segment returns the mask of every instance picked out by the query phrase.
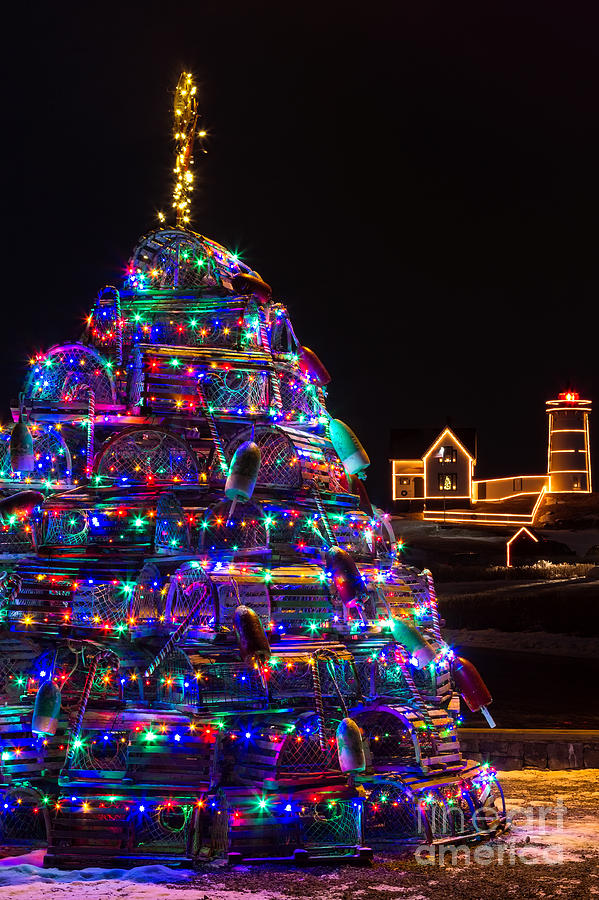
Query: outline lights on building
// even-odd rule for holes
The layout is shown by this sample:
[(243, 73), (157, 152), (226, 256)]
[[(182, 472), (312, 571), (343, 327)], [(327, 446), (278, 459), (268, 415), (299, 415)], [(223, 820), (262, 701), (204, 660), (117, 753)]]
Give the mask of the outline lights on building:
[(511, 545), (522, 532), (525, 532), (533, 541), (538, 543), (539, 539), (526, 527), (521, 527), (506, 543), (506, 565), (508, 568), (511, 567)]

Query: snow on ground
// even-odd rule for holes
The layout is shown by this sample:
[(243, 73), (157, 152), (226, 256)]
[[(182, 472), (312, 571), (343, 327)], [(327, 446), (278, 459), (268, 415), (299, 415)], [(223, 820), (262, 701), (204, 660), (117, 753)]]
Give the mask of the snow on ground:
[(514, 822), (508, 834), (486, 844), (465, 847), (452, 857), (451, 849), (439, 859), (439, 852), (414, 854), (393, 850), (377, 855), (373, 868), (320, 868), (297, 869), (274, 866), (240, 866), (230, 869), (218, 862), (198, 872), (148, 865), (127, 871), (88, 869), (76, 873), (40, 868), (43, 850), (0, 861), (0, 900), (68, 900), (204, 900), (297, 900), (304, 897), (320, 897), (324, 900), (396, 900), (447, 900), (448, 896), (466, 900), (496, 900), (497, 896), (537, 898), (567, 897), (576, 900), (599, 895), (599, 770), (553, 772), (525, 770), (499, 774)]
[(505, 632), (494, 629), (453, 629), (443, 628), (443, 637), (452, 646), (466, 646), (514, 651), (532, 651), (548, 655), (555, 655), (582, 658), (599, 658), (599, 637), (585, 637), (558, 633), (552, 634), (540, 631), (532, 632)]

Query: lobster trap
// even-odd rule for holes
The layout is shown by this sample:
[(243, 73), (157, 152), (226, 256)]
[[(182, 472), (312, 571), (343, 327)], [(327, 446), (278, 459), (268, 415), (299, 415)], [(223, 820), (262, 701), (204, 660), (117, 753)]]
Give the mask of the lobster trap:
[(97, 789), (92, 793), (86, 792), (74, 799), (69, 793), (59, 797), (48, 848), (46, 865), (68, 869), (97, 864), (129, 867), (147, 864), (149, 859), (166, 862), (172, 865), (191, 865), (189, 844), (193, 811), (198, 802), (197, 795), (175, 791), (166, 796), (150, 788), (141, 795), (121, 796), (109, 795)]
[(17, 701), (20, 696), (25, 693), (34, 673), (38, 675), (38, 668), (36, 664), (41, 654), (41, 648), (39, 644), (26, 638), (4, 633), (0, 639), (0, 696), (3, 701)]
[(102, 449), (96, 461), (94, 473), (100, 484), (112, 483), (124, 485), (198, 484), (198, 463), (192, 448), (181, 438), (163, 429), (134, 427), (117, 433)]
[(18, 786), (5, 791), (0, 794), (0, 841), (3, 845), (30, 846), (44, 846), (49, 839), (51, 826), (51, 819), (48, 807), (49, 798), (35, 788)]
[(408, 779), (408, 790), (418, 807), (420, 816), (426, 820), (425, 832), (429, 834), (429, 843), (446, 843), (465, 840), (477, 840), (494, 835), (505, 829), (507, 820), (504, 795), (495, 773), (490, 767), (469, 762), (451, 779), (438, 778), (429, 780)]
[(290, 422), (303, 422), (316, 420), (320, 414), (321, 410), (318, 393), (316, 386), (295, 371), (279, 371), (277, 375), (281, 400), (281, 409), (284, 420)]
[(353, 792), (341, 785), (329, 780), (296, 790), (274, 794), (247, 788), (222, 788), (207, 798), (202, 815), (198, 817), (198, 827), (202, 835), (202, 851), (205, 856), (226, 856), (230, 863), (287, 860), (302, 862), (335, 860), (369, 861), (372, 852), (362, 847), (362, 803)]
[(297, 716), (269, 714), (257, 717), (240, 714), (233, 729), (220, 738), (218, 752), (218, 767), (223, 774), (220, 783), (224, 785), (249, 785), (260, 786), (268, 784), (271, 789), (281, 789), (326, 775), (340, 775), (336, 743), (334, 734), (337, 721), (329, 718), (321, 730), (317, 713), (309, 711)]
[(240, 662), (237, 655), (228, 659), (203, 652), (189, 653), (194, 667), (193, 680), (195, 699), (198, 709), (205, 707), (216, 710), (225, 709), (229, 706), (237, 709), (260, 708), (266, 704), (267, 697), (263, 682), (257, 669)]
[[(27, 481), (28, 484), (41, 482), (54, 486), (70, 484), (72, 475), (72, 463), (71, 454), (62, 434), (54, 425), (35, 423), (28, 426), (32, 436), (33, 444), (34, 468)], [(10, 439), (12, 431), (15, 425), (2, 427), (0, 435), (0, 479), (13, 483), (23, 482), (23, 476), (19, 473), (13, 471), (10, 455)]]
[[(276, 426), (257, 425), (253, 430), (254, 439), (261, 452), (261, 460), (256, 487), (299, 489), (302, 483), (301, 466), (293, 443), (284, 430)], [(243, 428), (229, 441), (225, 448), (226, 459), (230, 461), (238, 447), (252, 437), (252, 428)], [(217, 462), (213, 462), (209, 480), (219, 482), (223, 480), (223, 473)]]
[(200, 549), (205, 552), (220, 552), (224, 551), (233, 552), (262, 548), (266, 547), (269, 542), (269, 530), (266, 518), (260, 506), (254, 503), (248, 502), (236, 504), (232, 517), (231, 514), (232, 506), (229, 500), (216, 504), (205, 512), (202, 524)]
[(375, 845), (393, 844), (399, 841), (406, 844), (422, 842), (432, 843), (432, 832), (428, 818), (424, 813), (418, 801), (407, 786), (398, 779), (389, 778), (365, 785), (367, 795), (364, 801), (364, 836), (367, 843)]
[(87, 403), (90, 392), (94, 397), (96, 406), (114, 406), (116, 402), (116, 392), (109, 361), (92, 348), (79, 344), (63, 344), (51, 348), (42, 356), (37, 357), (25, 382), (23, 390), (26, 405), (30, 401), (40, 404), (49, 401), (60, 401), (68, 404)]
[(131, 287), (138, 291), (153, 290), (157, 291), (176, 288), (213, 288), (218, 285), (231, 289), (231, 279), (238, 273), (253, 273), (250, 269), (219, 244), (205, 237), (189, 232), (165, 228), (148, 233), (140, 239), (128, 264), (128, 280)]
[(0, 523), (0, 555), (6, 555), (7, 557), (24, 555), (32, 552), (34, 548), (32, 537), (32, 531), (31, 520), (29, 517), (23, 518), (18, 518), (15, 516), (13, 521), (9, 521)]
[(265, 413), (269, 407), (269, 383), (267, 373), (263, 371), (236, 368), (225, 371), (208, 370), (201, 379), (201, 388), (204, 400), (212, 412), (224, 415), (231, 414), (240, 415), (249, 414), (253, 415)]
[(206, 627), (215, 625), (216, 617), (216, 597), (214, 585), (211, 580), (197, 561), (191, 561), (183, 564), (170, 576), (166, 593), (165, 620), (169, 623), (178, 623), (183, 620), (187, 621), (190, 627)]
[(67, 744), (68, 721), (63, 713), (59, 720), (56, 734), (43, 738), (31, 732), (31, 721), (33, 709), (32, 698), (26, 698), (20, 703), (0, 707), (0, 772), (2, 784), (10, 788), (18, 788), (27, 780), (29, 787), (44, 786), (57, 781), (58, 775), (64, 763)]
[(188, 523), (185, 514), (177, 497), (172, 493), (162, 493), (158, 499), (156, 510), (156, 519), (154, 537), (154, 544), (157, 552), (173, 554), (190, 549), (190, 539)]
[(73, 788), (101, 784), (113, 787), (115, 794), (118, 789), (138, 793), (143, 788), (155, 790), (161, 786), (166, 790), (208, 788), (213, 767), (218, 730), (212, 718), (200, 721), (168, 708), (149, 713), (142, 704), (108, 715), (103, 711), (88, 708), (78, 739), (70, 748), (66, 763), (61, 774), (61, 784)]
[(377, 704), (356, 710), (353, 715), (362, 732), (369, 751), (369, 764), (373, 771), (381, 773), (390, 771), (407, 772), (412, 770), (425, 771), (455, 771), (463, 765), (455, 725), (452, 718), (442, 709)]

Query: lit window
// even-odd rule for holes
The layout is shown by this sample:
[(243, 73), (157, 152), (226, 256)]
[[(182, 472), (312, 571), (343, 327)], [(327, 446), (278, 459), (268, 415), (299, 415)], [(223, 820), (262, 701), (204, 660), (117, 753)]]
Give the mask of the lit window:
[(440, 462), (444, 464), (457, 462), (457, 449), (452, 446), (445, 446), (440, 448), (439, 455)]
[(513, 492), (521, 492), (522, 490), (522, 478), (514, 478), (513, 481)]
[(438, 473), (438, 487), (440, 491), (446, 492), (457, 491), (457, 473)]

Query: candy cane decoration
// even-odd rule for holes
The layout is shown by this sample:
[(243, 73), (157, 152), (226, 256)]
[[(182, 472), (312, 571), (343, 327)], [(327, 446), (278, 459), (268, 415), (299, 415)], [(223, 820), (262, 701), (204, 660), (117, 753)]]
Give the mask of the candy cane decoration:
[(112, 659), (114, 667), (118, 668), (119, 663), (118, 659), (112, 651), (106, 650), (98, 652), (92, 661), (89, 669), (77, 712), (67, 753), (67, 761), (70, 762), (73, 757), (81, 730), (83, 720), (99, 664), (106, 659)]
[(318, 658), (315, 657), (310, 660), (312, 670), (314, 698), (318, 717), (318, 731), (320, 750), (326, 753), (327, 747), (324, 718), (324, 707), (322, 695), (322, 689), (318, 664)]
[(432, 573), (427, 568), (423, 572), (426, 578), (429, 598), (429, 604), (432, 620), (432, 630), (436, 641), (444, 646), (445, 643), (440, 632), (440, 621), (439, 617), (438, 606)]
[(87, 435), (86, 458), (86, 476), (90, 478), (93, 466), (95, 443), (95, 393), (89, 385), (86, 385), (88, 400)]
[(223, 472), (228, 471), (228, 465), (221, 439), (217, 429), (215, 420), (207, 402), (202, 388), (201, 381), (198, 379), (197, 389), (198, 395), (208, 426), (213, 443), (219, 460), (220, 466)]
[(330, 546), (335, 546), (335, 540), (330, 523), (323, 504), (318, 488), (315, 485), (314, 489), (314, 493), (316, 504), (322, 520), (323, 524)]

